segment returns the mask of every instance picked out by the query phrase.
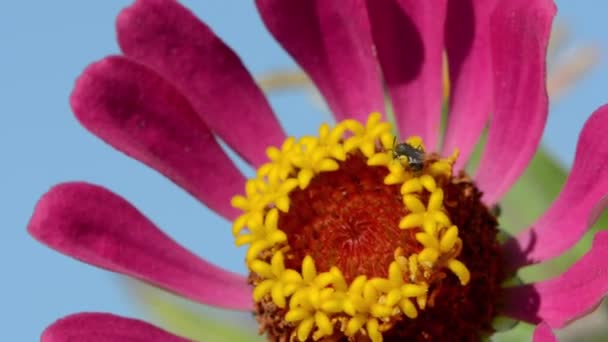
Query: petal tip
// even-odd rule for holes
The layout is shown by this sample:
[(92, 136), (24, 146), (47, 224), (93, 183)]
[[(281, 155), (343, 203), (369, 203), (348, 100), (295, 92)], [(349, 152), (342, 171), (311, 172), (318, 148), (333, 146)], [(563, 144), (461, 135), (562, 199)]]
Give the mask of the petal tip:
[(55, 224), (54, 220), (60, 219), (66, 215), (64, 204), (70, 201), (70, 198), (74, 196), (74, 192), (78, 192), (87, 187), (93, 186), (85, 183), (71, 182), (66, 183), (61, 183), (54, 186), (45, 193), (41, 197), (36, 204), (31, 218), (27, 225), (27, 230), (29, 234), (37, 240), (48, 245), (52, 245), (57, 235), (55, 233), (59, 232), (62, 226)]
[(536, 328), (534, 331), (533, 336), (533, 342), (556, 342), (558, 341), (555, 336), (549, 325), (545, 322), (541, 322)]
[[(88, 123), (94, 120), (98, 117), (100, 103), (111, 97), (109, 91), (123, 94), (121, 98), (126, 99), (133, 90), (125, 87), (118, 81), (116, 75), (120, 73), (124, 73), (128, 63), (127, 59), (121, 56), (108, 56), (88, 65), (78, 77), (75, 81), (73, 89), (69, 97), (69, 103), (76, 118), (83, 126), (88, 127)], [(121, 86), (120, 90), (115, 89)]]
[(47, 327), (41, 335), (41, 342), (87, 341), (91, 342), (114, 341), (181, 342), (188, 341), (148, 323), (136, 319), (128, 318), (106, 313), (88, 312), (84, 312), (66, 316), (57, 320)]

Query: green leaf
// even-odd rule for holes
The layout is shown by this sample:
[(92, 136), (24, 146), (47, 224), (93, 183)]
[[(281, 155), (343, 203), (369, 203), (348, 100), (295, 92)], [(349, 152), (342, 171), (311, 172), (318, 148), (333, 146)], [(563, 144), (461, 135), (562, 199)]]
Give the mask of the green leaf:
[(156, 321), (158, 325), (173, 333), (195, 341), (213, 341), (222, 342), (245, 341), (257, 341), (261, 342), (265, 340), (256, 333), (256, 326), (251, 314), (236, 313), (195, 304), (171, 294), (141, 282), (124, 279), (123, 283), (128, 290), (132, 298), (136, 299), (137, 303)]

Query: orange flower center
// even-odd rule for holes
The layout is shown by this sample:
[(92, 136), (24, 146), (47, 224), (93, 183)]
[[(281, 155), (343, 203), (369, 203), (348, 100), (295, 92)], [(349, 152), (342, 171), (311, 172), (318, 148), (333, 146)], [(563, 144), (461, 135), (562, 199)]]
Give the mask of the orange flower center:
[(336, 265), (342, 272), (349, 283), (360, 274), (370, 277), (386, 277), (390, 263), (394, 260), (394, 252), (400, 246), (407, 255), (420, 252), (422, 248), (415, 238), (414, 230), (403, 230), (398, 227), (399, 222), (408, 212), (403, 204), (398, 185), (384, 185), (383, 180), (389, 172), (384, 167), (368, 167), (362, 154), (354, 154), (342, 162), (338, 171), (323, 173), (314, 178), (306, 189), (293, 191), (290, 195), (292, 209), (279, 217), (279, 226), (287, 234), (291, 257), (286, 263), (290, 268), (299, 269), (301, 262), (306, 255), (312, 256), (319, 271), (326, 271)]

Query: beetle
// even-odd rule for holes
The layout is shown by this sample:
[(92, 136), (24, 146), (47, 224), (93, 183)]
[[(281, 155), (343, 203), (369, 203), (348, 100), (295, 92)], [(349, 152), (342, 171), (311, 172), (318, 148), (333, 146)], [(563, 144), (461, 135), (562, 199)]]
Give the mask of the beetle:
[(414, 172), (419, 172), (424, 168), (425, 152), (421, 146), (415, 147), (405, 142), (397, 144), (395, 137), (393, 144), (392, 154), (394, 159), (406, 158), (409, 166)]

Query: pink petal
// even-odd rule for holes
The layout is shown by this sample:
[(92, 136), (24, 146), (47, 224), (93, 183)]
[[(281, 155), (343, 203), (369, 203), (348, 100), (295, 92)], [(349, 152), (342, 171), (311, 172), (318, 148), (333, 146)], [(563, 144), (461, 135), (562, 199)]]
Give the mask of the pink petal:
[(398, 128), (401, 138), (417, 134), (422, 137), (428, 150), (436, 152), (439, 131), (442, 99), (443, 95), (442, 86), (443, 40), (443, 24), (445, 19), (447, 0), (422, 1), (418, 0), (367, 0), (373, 35), (383, 73), (391, 98), (396, 117)]
[(604, 231), (596, 234), (591, 250), (559, 277), (532, 284), (505, 289), (506, 305), (504, 309), (505, 314), (514, 318), (536, 324), (543, 321), (556, 328), (562, 327), (567, 323), (580, 317), (594, 309), (608, 292), (608, 247), (608, 232)]
[(87, 129), (117, 149), (159, 171), (189, 192), (203, 203), (229, 220), (234, 218), (238, 213), (230, 204), (231, 197), (243, 190), (244, 178), (221, 148), (208, 128), (194, 112), (187, 101), (168, 83), (146, 67), (122, 57), (109, 57), (89, 66), (78, 80), (70, 100), (77, 118)]
[(62, 253), (99, 267), (131, 276), (153, 284), (201, 303), (231, 309), (252, 310), (250, 288), (244, 277), (224, 270), (201, 259), (182, 247), (162, 232), (127, 201), (106, 189), (95, 185), (74, 182), (61, 184), (54, 187), (41, 198), (28, 225), (28, 231), (37, 240)]
[(106, 313), (80, 313), (71, 315), (58, 320), (45, 329), (41, 337), (41, 342), (185, 342), (189, 340), (174, 335), (143, 321), (135, 319), (128, 318)]
[(451, 90), (448, 121), (442, 155), (450, 155), (456, 147), (460, 150), (460, 156), (456, 163), (456, 168), (461, 169), (467, 161), (485, 125), (490, 112), (493, 101), (493, 81), (490, 36), (488, 28), (490, 24), (490, 15), (495, 6), (495, 2), (487, 0), (449, 0), (445, 31), (446, 50), (448, 57)]
[(374, 56), (372, 40), (364, 0), (340, 1), (308, 0), (256, 0), (257, 7), (267, 28), (278, 41), (310, 76), (324, 96), (335, 116), (340, 120), (351, 117), (364, 121), (368, 114), (374, 111), (384, 112), (384, 99), (380, 75)]
[(497, 6), (491, 18), (490, 35), (494, 76), (494, 108), (489, 129), (486, 147), (475, 180), (484, 193), (483, 199), (485, 203), (491, 205), (497, 202), (524, 170), (539, 144), (546, 120), (548, 108), (548, 100), (546, 92), (546, 52), (552, 21), (556, 10), (552, 0), (512, 0), (497, 2)]
[(536, 328), (533, 335), (533, 342), (558, 342), (557, 338), (556, 338), (551, 329), (547, 324), (543, 322), (543, 323), (539, 324)]
[(249, 163), (257, 166), (266, 161), (265, 148), (271, 145), (278, 146), (284, 141), (284, 134), (266, 99), (236, 54), (219, 39), (206, 25), (201, 22), (188, 10), (175, 1), (169, 0), (138, 0), (131, 6), (122, 11), (117, 20), (118, 41), (123, 52), (128, 56), (152, 68), (169, 81), (184, 95), (204, 122), (241, 156)]
[(580, 135), (573, 167), (559, 196), (546, 213), (531, 227), (520, 233), (513, 239), (507, 242), (504, 247), (511, 270), (530, 264), (544, 261), (560, 255), (579, 241), (584, 234), (594, 223), (598, 215), (607, 204), (605, 200), (608, 193), (608, 136), (605, 131), (608, 126), (608, 104), (594, 112), (585, 125)]

